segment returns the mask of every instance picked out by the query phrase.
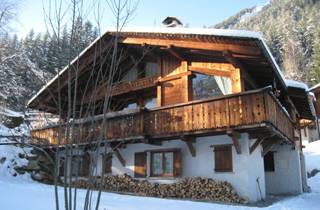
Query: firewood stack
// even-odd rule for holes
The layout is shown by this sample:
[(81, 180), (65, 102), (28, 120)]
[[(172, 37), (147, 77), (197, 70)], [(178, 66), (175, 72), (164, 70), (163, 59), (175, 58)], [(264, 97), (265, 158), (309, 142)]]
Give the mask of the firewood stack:
[[(194, 178), (181, 178), (177, 183), (167, 184), (151, 183), (145, 180), (140, 181), (133, 178), (125, 174), (126, 175), (105, 176), (101, 183), (101, 179), (97, 178), (96, 182), (93, 187), (97, 189), (102, 183), (102, 189), (105, 191), (113, 191), (118, 192), (133, 193), (138, 195), (147, 196), (169, 198), (181, 198), (197, 200), (205, 200), (226, 202), (233, 203), (243, 203), (246, 201), (239, 197), (230, 184), (227, 182), (214, 181), (213, 179), (196, 177)], [(89, 186), (86, 180), (79, 180), (73, 183), (73, 185), (80, 188), (85, 188)]]

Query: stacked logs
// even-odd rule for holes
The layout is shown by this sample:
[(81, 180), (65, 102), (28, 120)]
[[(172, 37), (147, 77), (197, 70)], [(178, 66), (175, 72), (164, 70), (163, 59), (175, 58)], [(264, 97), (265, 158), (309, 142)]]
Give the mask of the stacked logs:
[[(103, 191), (113, 191), (118, 192), (133, 193), (137, 195), (167, 198), (181, 198), (197, 200), (202, 200), (217, 201), (233, 203), (242, 203), (246, 202), (244, 199), (240, 198), (229, 183), (227, 182), (214, 181), (213, 179), (196, 177), (194, 178), (182, 178), (177, 182), (170, 184), (166, 184), (152, 183), (145, 180), (142, 181), (134, 179), (127, 175), (117, 175), (113, 176), (107, 176), (102, 179), (97, 178), (95, 183), (91, 184), (90, 188), (97, 189), (101, 186)], [(80, 188), (85, 188), (90, 187), (86, 180), (79, 180), (73, 183), (74, 186)]]

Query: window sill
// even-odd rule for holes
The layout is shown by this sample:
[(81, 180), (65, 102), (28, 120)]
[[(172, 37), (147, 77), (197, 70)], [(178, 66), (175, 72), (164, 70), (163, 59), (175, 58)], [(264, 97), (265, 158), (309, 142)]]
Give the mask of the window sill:
[(214, 171), (214, 173), (219, 174), (235, 174), (235, 172), (233, 171)]
[(151, 177), (146, 177), (146, 179), (155, 180), (173, 180), (179, 178), (181, 177), (179, 177), (175, 176), (177, 177), (171, 176), (172, 177), (166, 176), (149, 176)]

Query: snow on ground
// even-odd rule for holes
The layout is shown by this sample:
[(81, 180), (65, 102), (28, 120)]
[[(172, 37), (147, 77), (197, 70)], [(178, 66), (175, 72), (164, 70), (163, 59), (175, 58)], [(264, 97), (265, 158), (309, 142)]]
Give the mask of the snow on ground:
[(11, 129), (7, 127), (0, 123), (0, 137), (17, 136), (29, 136), (29, 130), (27, 125), (23, 123), (23, 124), (20, 125), (20, 126), (13, 129)]
[[(310, 172), (315, 169), (316, 169), (320, 170), (320, 139), (319, 141), (315, 141), (308, 144), (306, 146), (303, 151), (305, 155), (306, 163), (306, 169), (309, 173)], [(319, 187), (320, 189), (320, 184)], [(320, 207), (319, 208), (320, 210)]]
[(267, 2), (261, 5), (258, 5), (253, 8), (252, 11), (248, 12), (247, 12), (240, 17), (240, 22), (244, 22), (248, 20), (252, 17), (256, 16), (264, 7), (270, 4), (270, 1), (267, 1)]
[[(320, 182), (320, 174), (319, 174), (312, 178), (311, 179), (310, 184), (313, 189), (313, 192), (291, 197), (264, 208), (257, 207), (237, 206), (220, 204), (205, 202), (198, 202), (164, 199), (154, 198), (123, 195), (111, 193), (102, 193), (101, 204), (99, 209), (104, 210), (168, 210), (166, 209), (175, 210), (218, 210), (222, 209), (227, 210), (299, 210), (303, 209), (314, 210), (319, 210), (320, 208), (319, 204), (320, 194), (319, 186)], [(5, 179), (0, 176), (0, 204), (2, 210), (54, 210), (54, 190), (52, 186), (37, 183), (30, 181), (22, 181), (18, 179)], [(78, 196), (77, 209), (83, 209), (83, 202), (85, 195), (85, 190), (78, 190)], [(63, 189), (59, 187), (60, 202), (63, 202)], [(61, 209), (63, 209), (63, 203), (61, 203)]]
[[(301, 195), (288, 197), (269, 206), (263, 208), (259, 207), (230, 205), (206, 202), (197, 202), (182, 200), (163, 199), (157, 198), (144, 197), (124, 195), (102, 192), (101, 204), (99, 209), (104, 210), (168, 210), (166, 209), (175, 210), (218, 210), (222, 209), (227, 210), (299, 210), (303, 209), (314, 210), (319, 210), (320, 206), (319, 202), (320, 196), (320, 172), (317, 175), (309, 179), (308, 182), (312, 190), (312, 193), (305, 193)], [(14, 177), (10, 176), (10, 172), (6, 172), (5, 166), (0, 168), (0, 210), (55, 210), (54, 190), (53, 186), (38, 183), (31, 180), (27, 175), (20, 177)], [(320, 164), (320, 141), (309, 144), (306, 148), (306, 160), (311, 162), (307, 166), (319, 168)], [(9, 160), (15, 158), (18, 153), (21, 152), (19, 148), (11, 146), (6, 148), (0, 148), (0, 155), (6, 154)], [(77, 209), (83, 209), (84, 201), (86, 190), (78, 190), (77, 205)], [(63, 209), (63, 189), (59, 187), (60, 209)], [(96, 198), (96, 193), (94, 193), (93, 198)], [(25, 163), (22, 159), (21, 165)]]

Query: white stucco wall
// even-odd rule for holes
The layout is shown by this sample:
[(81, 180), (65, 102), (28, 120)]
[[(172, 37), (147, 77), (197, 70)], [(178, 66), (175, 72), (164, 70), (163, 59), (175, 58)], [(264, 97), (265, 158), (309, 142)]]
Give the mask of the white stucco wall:
[[(194, 146), (196, 149), (196, 157), (192, 157), (186, 145), (183, 141), (179, 140), (164, 141), (162, 145), (158, 146), (140, 143), (138, 144), (129, 144), (125, 149), (121, 149), (120, 152), (126, 161), (126, 165), (124, 168), (114, 154), (112, 161), (112, 174), (121, 174), (126, 173), (132, 176), (134, 175), (134, 153), (138, 152), (142, 152), (146, 150), (169, 148), (180, 148), (182, 156), (182, 170), (181, 177), (209, 177), (216, 180), (227, 181), (232, 184), (241, 197), (246, 197), (251, 201), (256, 201), (261, 199), (260, 193), (257, 182), (257, 177), (259, 180), (262, 196), (265, 197), (265, 184), (263, 159), (261, 156), (261, 147), (258, 147), (250, 156), (249, 151), (249, 143), (252, 143), (252, 140), (248, 140), (248, 134), (242, 134), (240, 141), (242, 153), (237, 155), (234, 146), (232, 150), (233, 164), (233, 172), (214, 172), (214, 155), (212, 145), (227, 144), (232, 144), (231, 138), (226, 135), (203, 137), (197, 138)], [(174, 182), (174, 179), (157, 179), (149, 177), (149, 181), (166, 182)], [(101, 170), (102, 159), (100, 162), (98, 169), (98, 175)]]
[(297, 194), (302, 193), (302, 181), (301, 177), (300, 156), (299, 151), (293, 149), (291, 145), (275, 145), (272, 149), (274, 152), (275, 172), (266, 172), (265, 181), (266, 179), (266, 192), (269, 194)]

